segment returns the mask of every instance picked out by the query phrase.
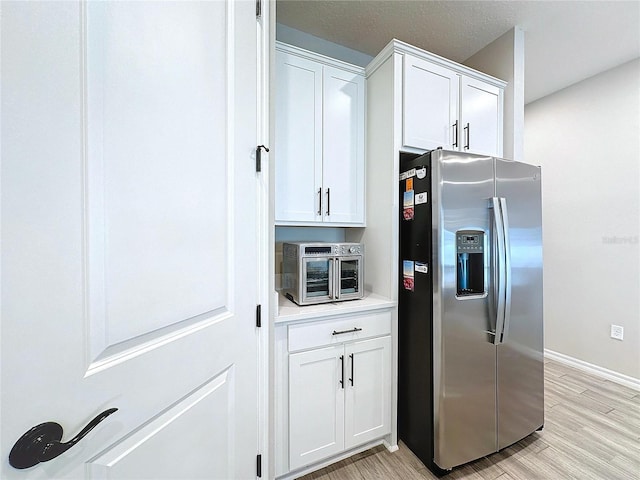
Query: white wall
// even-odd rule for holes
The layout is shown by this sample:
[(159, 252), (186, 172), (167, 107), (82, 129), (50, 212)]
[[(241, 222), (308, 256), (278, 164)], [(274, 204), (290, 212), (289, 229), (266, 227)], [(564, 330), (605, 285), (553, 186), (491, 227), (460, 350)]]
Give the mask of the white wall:
[[(640, 184), (640, 59), (631, 62), (593, 77), (527, 105), (525, 109), (525, 162), (542, 165), (543, 179), (545, 348), (640, 380), (640, 258), (639, 254)], [(611, 323), (624, 326), (624, 341), (610, 339)]]
[(363, 53), (295, 29), (282, 24), (276, 24), (276, 40), (292, 45), (352, 64), (364, 67), (374, 58)]
[(524, 32), (519, 27), (515, 27), (482, 49), (464, 62), (467, 66), (504, 80), (508, 83), (505, 89), (504, 100), (504, 142), (503, 157), (516, 160), (522, 161), (524, 156), (523, 143), (524, 115)]

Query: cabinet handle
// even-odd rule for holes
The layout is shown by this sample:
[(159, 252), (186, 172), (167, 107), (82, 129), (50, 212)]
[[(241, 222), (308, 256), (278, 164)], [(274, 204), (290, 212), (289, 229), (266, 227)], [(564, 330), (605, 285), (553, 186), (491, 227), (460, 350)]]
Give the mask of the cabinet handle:
[(452, 146), (457, 147), (458, 145), (458, 122), (456, 119), (456, 121), (452, 126), (454, 130), (454, 141), (452, 145)]
[(327, 216), (330, 216), (330, 188), (327, 188)]
[(464, 147), (465, 149), (469, 149), (470, 147), (470, 127), (468, 122), (464, 128), (465, 131), (466, 129), (466, 143)]
[(352, 387), (354, 384), (354, 354), (350, 354), (349, 356), (351, 360), (351, 378), (349, 378), (351, 385)]
[(362, 331), (363, 329), (358, 327), (354, 327), (353, 329), (341, 331), (333, 331), (332, 335), (339, 335), (348, 333), (352, 333)]
[(341, 366), (341, 381), (340, 379), (341, 388), (344, 389), (344, 356), (342, 355), (340, 356)]
[(318, 192), (319, 198), (319, 206), (317, 214), (319, 216), (323, 215), (322, 214), (322, 188), (319, 188)]

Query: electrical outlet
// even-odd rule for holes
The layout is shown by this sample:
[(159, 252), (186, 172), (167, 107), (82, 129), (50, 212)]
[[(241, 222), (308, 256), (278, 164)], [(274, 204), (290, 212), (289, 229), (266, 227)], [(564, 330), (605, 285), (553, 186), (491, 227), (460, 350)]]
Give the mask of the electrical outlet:
[(624, 332), (624, 328), (621, 326), (611, 324), (611, 330), (610, 337), (614, 339), (623, 340)]

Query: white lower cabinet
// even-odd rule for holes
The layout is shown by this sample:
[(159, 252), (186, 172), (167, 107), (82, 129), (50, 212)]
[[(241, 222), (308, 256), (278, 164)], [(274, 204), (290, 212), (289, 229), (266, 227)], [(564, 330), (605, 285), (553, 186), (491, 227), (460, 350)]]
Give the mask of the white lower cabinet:
[(390, 362), (391, 336), (385, 336), (292, 354), (289, 357), (289, 413), (290, 469), (296, 469), (381, 437), (390, 432), (391, 409), (390, 404)]
[(288, 456), (282, 451), (276, 455), (284, 463), (279, 467), (276, 459), (276, 475), (279, 476), (331, 458), (351, 449), (383, 438), (391, 433), (391, 312), (387, 309), (324, 320), (311, 321), (280, 327), (276, 333), (281, 350), (276, 357), (276, 378), (283, 384), (276, 384), (276, 403), (283, 406), (276, 415), (278, 448), (288, 448)]
[(373, 440), (390, 432), (391, 406), (390, 408), (391, 336), (357, 342), (345, 345), (345, 374), (347, 379), (344, 391), (345, 395), (345, 450)]
[(340, 345), (289, 355), (289, 386), (290, 458), (290, 468), (295, 469), (338, 453), (344, 450), (344, 421), (345, 409), (343, 388), (341, 384), (343, 375), (344, 347)]

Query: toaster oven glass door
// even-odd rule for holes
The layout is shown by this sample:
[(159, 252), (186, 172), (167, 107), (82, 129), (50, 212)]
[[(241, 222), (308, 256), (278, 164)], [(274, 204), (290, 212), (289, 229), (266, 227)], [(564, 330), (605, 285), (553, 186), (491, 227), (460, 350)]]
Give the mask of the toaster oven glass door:
[(336, 280), (338, 284), (336, 290), (338, 299), (358, 298), (362, 297), (361, 287), (362, 288), (362, 256), (356, 256), (354, 257), (339, 257), (337, 260), (337, 270), (338, 274)]
[(329, 300), (333, 298), (333, 259), (327, 258), (303, 258), (303, 276), (304, 280), (303, 287), (303, 302), (311, 301)]

